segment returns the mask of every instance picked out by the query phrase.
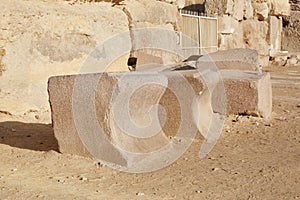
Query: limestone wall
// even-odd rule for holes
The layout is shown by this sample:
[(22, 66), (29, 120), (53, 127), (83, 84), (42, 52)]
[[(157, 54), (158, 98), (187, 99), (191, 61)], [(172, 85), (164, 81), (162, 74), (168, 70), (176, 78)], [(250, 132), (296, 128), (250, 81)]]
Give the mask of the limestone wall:
[(219, 46), (220, 50), (245, 47), (258, 50), (260, 55), (262, 64), (267, 65), (269, 60), (270, 50), (275, 47), (278, 49), (275, 44), (271, 44), (270, 35), (270, 16), (274, 16), (280, 24), (280, 17), (290, 13), (288, 0), (175, 0), (126, 0), (122, 1), (98, 0), (31, 0), (25, 1), (12, 0), (0, 2), (0, 7), (2, 13), (0, 24), (0, 120), (7, 119), (17, 120), (51, 122), (47, 91), (47, 81), (50, 76), (81, 73), (82, 67), (90, 53), (98, 46), (109, 39), (121, 33), (127, 40), (126, 44), (115, 43), (111, 46), (99, 49), (95, 54), (95, 59), (90, 61), (93, 68), (89, 69), (89, 73), (103, 70), (97, 63), (100, 59), (111, 59), (107, 52), (112, 50), (116, 51), (125, 45), (129, 45), (133, 51), (125, 53), (113, 62), (107, 70), (114, 71), (122, 71), (127, 70), (127, 59), (131, 53), (139, 58), (140, 65), (151, 60), (160, 63), (170, 63), (179, 61), (179, 58), (158, 50), (135, 51), (135, 45), (147, 45), (151, 36), (144, 37), (145, 35), (139, 37), (130, 31), (135, 28), (154, 27), (170, 30), (169, 35), (164, 35), (170, 44), (176, 43), (175, 39), (177, 36), (175, 31), (180, 31), (182, 26), (181, 16), (177, 10), (185, 7), (201, 9), (208, 15), (219, 14)]
[[(0, 120), (13, 120), (37, 122), (51, 122), (47, 91), (47, 81), (50, 76), (82, 73), (83, 67), (89, 54), (93, 52), (94, 60), (90, 60), (88, 72), (96, 72), (103, 71), (103, 66), (98, 66), (99, 59), (115, 61), (109, 64), (105, 71), (127, 71), (127, 60), (130, 52), (120, 52), (124, 54), (117, 58), (111, 58), (108, 52), (112, 50), (116, 51), (124, 46), (132, 46), (133, 41), (147, 44), (148, 40), (141, 40), (142, 36), (133, 38), (129, 29), (147, 27), (157, 27), (172, 30), (177, 29), (178, 9), (176, 5), (154, 0), (128, 0), (125, 4), (122, 0), (118, 6), (108, 1), (88, 1), (76, 0), (66, 1), (62, 0), (24, 1), (11, 0), (0, 2), (0, 8), (2, 12), (0, 24)], [(162, 62), (175, 62), (177, 58), (169, 57), (159, 52), (151, 52), (158, 57), (163, 57)], [(121, 44), (116, 42), (113, 38), (121, 34), (127, 42)], [(107, 40), (112, 41), (114, 45), (110, 45), (92, 52)], [(141, 52), (147, 58), (149, 52)], [(174, 30), (173, 34), (165, 37), (174, 37)]]
[(47, 81), (50, 76), (64, 74), (75, 74), (79, 72), (81, 67), (87, 56), (96, 46), (111, 36), (128, 30), (128, 23), (126, 15), (121, 10), (111, 7), (111, 3), (101, 3), (90, 5), (86, 4), (80, 5), (76, 4), (72, 5), (66, 2), (18, 1), (13, 0), (8, 2), (1, 1), (0, 8), (2, 12), (0, 23), (0, 62), (1, 66), (0, 69), (4, 69), (0, 78), (0, 119), (22, 120), (35, 122), (40, 121), (47, 122), (51, 122), (47, 91)]
[(209, 14), (218, 13), (219, 17), (219, 48), (224, 50), (226, 49), (243, 47), (258, 50), (261, 58), (261, 64), (265, 66), (268, 65), (269, 57), (273, 52), (281, 51), (281, 28), (280, 30), (281, 16), (290, 15), (290, 5), (288, 1), (289, 0), (226, 0), (223, 7), (211, 6), (209, 5), (217, 5), (221, 3), (213, 0), (207, 0), (207, 13)]

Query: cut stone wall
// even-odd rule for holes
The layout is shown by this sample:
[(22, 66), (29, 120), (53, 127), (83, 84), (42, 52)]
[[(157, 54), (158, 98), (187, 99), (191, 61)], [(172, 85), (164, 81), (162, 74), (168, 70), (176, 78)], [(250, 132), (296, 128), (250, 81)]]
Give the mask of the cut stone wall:
[[(206, 11), (209, 15), (213, 15), (214, 13), (218, 13), (219, 25), (219, 49), (224, 50), (234, 48), (248, 48), (257, 50), (259, 53), (261, 61), (260, 62), (263, 66), (267, 66), (269, 63), (269, 56), (275, 51), (281, 51), (282, 49), (281, 45), (282, 41), (282, 28), (281, 16), (290, 15), (290, 5), (288, 0), (254, 0), (250, 1), (246, 0), (227, 0), (221, 3), (220, 1), (212, 0), (208, 0), (206, 4)], [(222, 7), (217, 5), (222, 4)], [(275, 24), (277, 25), (275, 29)]]

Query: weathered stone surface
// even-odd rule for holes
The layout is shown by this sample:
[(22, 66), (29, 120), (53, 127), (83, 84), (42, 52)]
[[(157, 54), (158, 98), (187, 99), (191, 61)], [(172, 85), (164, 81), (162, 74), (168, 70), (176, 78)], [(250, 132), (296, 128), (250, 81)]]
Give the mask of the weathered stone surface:
[(219, 51), (214, 53), (210, 53), (201, 57), (197, 60), (197, 66), (198, 68), (202, 68), (211, 63), (221, 70), (222, 69), (229, 69), (250, 70), (256, 70), (256, 69), (259, 64), (259, 59), (258, 52), (255, 50), (237, 48), (239, 49), (234, 49), (222, 51)]
[(239, 25), (237, 19), (236, 21), (233, 17), (226, 15), (222, 16), (224, 17), (219, 17), (218, 20), (218, 31), (222, 34), (230, 34), (234, 33), (238, 26)]
[[(60, 152), (87, 156), (91, 156), (90, 152), (98, 158), (127, 167), (133, 163), (127, 156), (128, 152), (141, 153), (148, 153), (161, 148), (170, 142), (170, 136), (174, 136), (179, 130), (189, 133), (187, 137), (194, 137), (190, 134), (199, 130), (204, 136), (213, 115), (213, 111), (221, 113), (225, 111), (219, 106), (224, 104), (219, 97), (222, 87), (216, 87), (213, 91), (212, 98), (207, 92), (207, 86), (200, 77), (197, 69), (180, 72), (184, 78), (176, 72), (165, 71), (163, 78), (158, 74), (137, 72), (126, 75), (122, 74), (91, 74), (72, 76), (65, 76), (53, 77), (49, 79), (48, 88), (51, 103), (54, 132), (59, 144)], [(231, 71), (221, 71), (221, 76), (224, 84), (227, 97), (227, 113), (242, 114), (252, 114), (264, 117), (269, 117), (271, 110), (271, 87), (269, 74), (258, 75), (254, 72)], [(140, 128), (152, 125), (153, 120), (162, 126), (154, 137), (135, 137), (125, 128), (133, 123)], [(117, 120), (120, 113), (128, 110), (128, 118), (123, 116)], [(118, 100), (118, 95), (127, 95), (131, 98)], [(163, 109), (150, 107), (159, 103)], [(130, 92), (131, 84), (135, 85), (136, 90)], [(153, 83), (154, 79), (168, 87)], [(142, 84), (147, 78), (150, 83), (146, 85)], [(142, 134), (146, 131), (138, 131), (137, 134)], [(159, 112), (155, 115), (155, 108)], [(101, 126), (103, 133), (99, 132)]]
[[(99, 58), (110, 59), (111, 63), (105, 70), (114, 71), (127, 71), (127, 60), (130, 52), (122, 52), (123, 57), (116, 58), (111, 54), (106, 53), (112, 48), (119, 52), (124, 46), (132, 46), (133, 41), (139, 41), (139, 38), (130, 38), (129, 28), (157, 27), (173, 31), (178, 28), (177, 23), (179, 13), (176, 6), (167, 3), (154, 0), (128, 1), (123, 5), (112, 7), (111, 2), (98, 1), (93, 3), (81, 3), (77, 1), (23, 1), (12, 0), (0, 3), (0, 10), (4, 13), (0, 21), (0, 50), (5, 49), (5, 57), (0, 56), (0, 69), (2, 73), (0, 83), (0, 111), (11, 113), (15, 117), (25, 121), (51, 123), (50, 110), (47, 97), (47, 81), (50, 76), (81, 73), (82, 67), (90, 53), (98, 47), (90, 72), (98, 72), (102, 71), (97, 63), (103, 60)], [(108, 45), (101, 49), (102, 44), (113, 38), (118, 37), (122, 34), (126, 40), (127, 44)], [(175, 58), (154, 52), (148, 52), (144, 60), (152, 56), (163, 57), (163, 62), (171, 61)], [(131, 11), (134, 18), (130, 18), (130, 13), (125, 12), (126, 8)], [(145, 38), (142, 34), (140, 41)], [(34, 118), (38, 113), (39, 119)], [(141, 56), (140, 62), (144, 61)], [(148, 37), (145, 41), (149, 43)]]
[[(1, 28), (0, 33), (0, 49), (5, 49), (6, 54), (1, 61), (5, 68), (0, 80), (0, 97), (0, 110), (9, 112), (19, 120), (26, 121), (34, 123), (38, 122), (51, 123), (50, 107), (48, 103), (47, 86), (47, 81), (50, 76), (57, 75), (78, 73), (88, 54), (104, 41), (114, 35), (128, 31), (128, 21), (126, 16), (121, 10), (111, 6), (111, 3), (104, 2), (100, 2), (96, 4), (75, 4), (71, 6), (65, 1), (57, 1), (53, 2), (45, 1), (17, 1), (13, 0), (0, 3), (0, 9), (3, 13), (0, 24)], [(127, 71), (126, 60), (123, 66)], [(34, 116), (39, 115), (39, 120)]]
[(236, 20), (240, 20), (239, 21), (243, 19), (244, 13), (244, 0), (236, 0), (234, 1), (233, 12), (233, 16)]
[(239, 25), (233, 34), (220, 34), (219, 39), (219, 50), (225, 50), (237, 48), (245, 48), (245, 45), (244, 40), (242, 36), (243, 32), (242, 26)]
[(168, 24), (174, 24), (174, 26), (177, 22), (178, 9), (176, 6), (162, 2), (157, 1), (153, 0), (143, 0), (137, 1), (131, 0), (126, 4), (125, 9), (129, 11), (130, 17), (132, 21), (128, 22), (132, 25), (132, 28), (138, 28), (150, 26), (150, 27), (155, 25), (159, 27), (164, 27)]
[(269, 7), (267, 3), (268, 2), (263, 2), (261, 3), (254, 3), (252, 4), (254, 9), (255, 14), (258, 18), (260, 20), (264, 20), (268, 18), (269, 14)]
[(245, 0), (244, 3), (244, 18), (247, 19), (253, 18), (254, 12), (253, 6), (252, 5), (251, 0)]
[[(222, 70), (221, 73), (226, 91), (227, 105), (227, 113), (232, 114), (246, 114), (255, 115), (267, 118), (269, 118), (271, 114), (272, 110), (272, 91), (270, 77), (270, 73), (265, 73), (258, 77), (257, 72), (251, 71), (242, 71), (226, 70)], [(216, 98), (212, 98), (213, 100), (213, 109), (217, 112), (219, 103)]]
[(291, 5), (291, 10), (294, 11), (300, 11), (300, 0), (289, 0), (289, 1)]
[(209, 14), (207, 15), (214, 16), (215, 14), (219, 14), (217, 15), (221, 16), (228, 12), (226, 11), (228, 6), (227, 3), (228, 0), (206, 0), (205, 7), (205, 11)]
[(281, 51), (282, 37), (282, 17), (270, 16), (270, 51), (270, 53), (271, 57), (274, 53), (279, 52)]
[(222, 5), (226, 8), (226, 12), (224, 13), (228, 14), (234, 18), (239, 21), (243, 20), (244, 18), (248, 19), (253, 17), (253, 8), (250, 0), (227, 0), (226, 3), (227, 4)]
[(298, 11), (292, 11), (290, 16), (286, 17), (283, 17), (283, 19), (284, 29), (283, 27), (284, 35), (282, 45), (283, 50), (286, 50), (290, 52), (300, 52), (300, 12)]
[(267, 21), (260, 21), (253, 19), (249, 19), (240, 22), (232, 34), (219, 34), (219, 49), (224, 50), (236, 48), (244, 48), (253, 49), (257, 50), (260, 56), (260, 63), (265, 66), (269, 65), (268, 64), (268, 59), (264, 58), (269, 56), (270, 49), (269, 38), (268, 36), (269, 32), (269, 25)]
[[(176, 39), (172, 41), (167, 39), (175, 38), (179, 37), (174, 33), (180, 29), (179, 15), (178, 8), (176, 5), (166, 3), (153, 0), (142, 0), (138, 1), (132, 0), (127, 3), (123, 9), (127, 16), (130, 30), (138, 29), (142, 29), (154, 27), (158, 29), (157, 30), (156, 35), (150, 34), (146, 32), (138, 31), (132, 32), (131, 36), (132, 48), (131, 52), (136, 57), (138, 57), (138, 65), (143, 64), (150, 58), (155, 58), (153, 63), (165, 63), (174, 62), (178, 61), (176, 57), (170, 54), (166, 55), (164, 51), (157, 51), (153, 48), (157, 47), (152, 39), (156, 36), (167, 37), (164, 43), (168, 43), (170, 47), (171, 46), (176, 43)], [(167, 32), (163, 33), (158, 31), (161, 29), (166, 30), (170, 30), (167, 34)]]
[(293, 53), (289, 53), (287, 58), (287, 62), (286, 65), (291, 66), (300, 66), (300, 52), (297, 52)]
[(267, 56), (269, 55), (270, 47), (268, 40), (269, 24), (265, 21), (250, 20), (246, 20), (241, 23), (241, 24), (243, 28), (243, 37), (244, 43), (246, 48), (252, 49), (256, 49), (259, 53), (260, 56)]
[(270, 0), (271, 4), (271, 15), (280, 16), (289, 16), (290, 14), (290, 10), (291, 12), (290, 7), (289, 0)]
[[(99, 123), (104, 132), (111, 142), (132, 152), (147, 152), (164, 146), (169, 140), (168, 136), (174, 136), (179, 130), (181, 123), (193, 122), (192, 109), (189, 116), (182, 115), (181, 100), (177, 97), (190, 99), (190, 106), (195, 102), (201, 92), (205, 91), (205, 86), (200, 79), (195, 79), (193, 73), (189, 73), (185, 75), (185, 79), (181, 78), (174, 72), (170, 72), (165, 76), (159, 76), (155, 73), (141, 73), (137, 72), (125, 75), (120, 73), (114, 74), (89, 74), (85, 75), (53, 77), (49, 79), (48, 88), (52, 112), (52, 116), (55, 135), (59, 143), (60, 151), (64, 153), (71, 153), (85, 156), (89, 155), (82, 144), (79, 132), (83, 130), (88, 132), (95, 128), (93, 122)], [(122, 118), (123, 121), (130, 123), (137, 123), (137, 126), (142, 127), (151, 125), (157, 116), (150, 115), (153, 110), (152, 105), (160, 104), (165, 110), (159, 110), (158, 123), (162, 123), (162, 130), (159, 129), (156, 136), (150, 137), (145, 139), (141, 138), (136, 139), (121, 129), (116, 117), (118, 113), (122, 112), (128, 108), (130, 113), (129, 118)], [(205, 114), (209, 121), (212, 111), (208, 98), (203, 106), (196, 103)], [(113, 95), (123, 95), (126, 93), (130, 93), (129, 99), (125, 98), (120, 107), (116, 107), (118, 102)], [(112, 151), (102, 153), (106, 160), (116, 162), (112, 160), (109, 160), (112, 152), (114, 152), (117, 160), (119, 160), (119, 153)], [(181, 88), (184, 91), (192, 91), (192, 97), (181, 96), (176, 90)], [(140, 83), (141, 85), (134, 85), (135, 90), (130, 92), (129, 82), (134, 83)], [(148, 81), (152, 83), (144, 85)], [(152, 82), (158, 81), (158, 85)], [(166, 84), (165, 87), (159, 84)], [(180, 117), (187, 117), (184, 119)]]

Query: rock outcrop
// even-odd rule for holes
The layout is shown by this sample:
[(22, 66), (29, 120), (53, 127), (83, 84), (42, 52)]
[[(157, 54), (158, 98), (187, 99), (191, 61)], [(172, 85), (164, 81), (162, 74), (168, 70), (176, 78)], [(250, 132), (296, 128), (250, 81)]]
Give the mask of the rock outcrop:
[(51, 122), (47, 93), (47, 80), (51, 75), (68, 74), (78, 73), (88, 54), (98, 45), (115, 34), (122, 33), (128, 31), (128, 23), (126, 15), (119, 9), (111, 7), (111, 3), (102, 2), (95, 4), (77, 4), (71, 5), (64, 1), (55, 2), (29, 1), (16, 1), (0, 2), (0, 8), (3, 13), (0, 23), (1, 28), (0, 35), (0, 67), (1, 71), (5, 70), (2, 74), (0, 80), (0, 118), (6, 119), (10, 117), (2, 113), (9, 113), (19, 120), (32, 121)]

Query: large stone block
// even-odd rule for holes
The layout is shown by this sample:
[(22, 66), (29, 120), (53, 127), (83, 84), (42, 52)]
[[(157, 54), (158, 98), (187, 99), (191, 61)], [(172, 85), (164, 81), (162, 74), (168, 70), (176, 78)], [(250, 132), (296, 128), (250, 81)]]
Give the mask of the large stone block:
[(254, 11), (259, 20), (264, 20), (268, 18), (270, 10), (267, 2), (263, 2), (259, 3), (254, 3), (252, 4), (254, 9)]
[[(139, 160), (139, 156), (136, 158), (128, 158), (128, 152), (132, 152), (137, 154), (146, 153), (158, 150), (166, 145), (171, 141), (170, 137), (174, 137), (177, 133), (182, 132), (187, 133), (190, 138), (199, 130), (203, 135), (208, 130), (208, 126), (213, 113), (209, 96), (202, 94), (206, 94), (207, 88), (201, 79), (195, 77), (195, 72), (191, 71), (179, 73), (169, 71), (164, 74), (136, 72), (132, 73), (109, 73), (91, 74), (72, 76), (63, 76), (53, 77), (49, 79), (48, 88), (52, 113), (54, 132), (59, 144), (59, 148), (62, 153), (68, 153), (86, 156), (91, 156), (90, 153), (97, 158), (126, 167), (130, 165), (131, 159), (135, 159)], [(197, 110), (201, 111), (201, 117)], [(153, 132), (155, 135), (148, 136)], [(99, 151), (99, 143), (101, 147)], [(116, 148), (113, 145), (120, 147)]]
[[(265, 118), (269, 118), (271, 114), (272, 110), (272, 91), (270, 77), (270, 73), (265, 73), (262, 75), (257, 75), (257, 72), (251, 71), (222, 70), (221, 74), (226, 92), (227, 104), (226, 110), (228, 114), (244, 114), (260, 116)], [(213, 107), (214, 111), (218, 111), (218, 105), (220, 105), (216, 98), (213, 97)], [(219, 91), (215, 93), (218, 95)]]
[[(48, 84), (49, 99), (51, 106), (54, 132), (59, 144), (60, 152), (88, 156), (92, 155), (105, 161), (131, 169), (136, 162), (142, 165), (146, 163), (151, 164), (152, 154), (173, 141), (174, 148), (184, 148), (186, 139), (192, 139), (198, 131), (205, 137), (211, 121), (216, 113), (224, 114), (224, 102), (222, 96), (221, 82), (214, 82), (218, 83), (211, 93), (207, 93), (215, 72), (208, 75), (209, 79), (202, 79), (198, 70), (168, 71), (169, 70), (160, 73), (142, 72), (134, 72), (129, 74), (119, 73), (106, 73), (50, 77)], [(226, 113), (241, 114), (253, 114), (268, 118), (271, 111), (271, 87), (269, 74), (258, 75), (254, 72), (230, 71), (220, 71), (227, 98)], [(142, 155), (150, 153), (149, 158)], [(178, 139), (182, 140), (182, 144), (178, 144)], [(178, 151), (170, 151), (171, 154)], [(134, 152), (133, 156), (128, 152)], [(156, 134), (151, 136), (152, 132)]]
[(226, 3), (222, 5), (225, 7), (226, 7), (226, 13), (232, 16), (237, 20), (240, 21), (244, 18), (248, 19), (253, 17), (253, 8), (250, 0), (226, 0)]
[(233, 34), (237, 28), (239, 24), (237, 23), (239, 22), (232, 17), (227, 15), (222, 16), (224, 17), (219, 17), (218, 20), (218, 28), (220, 33), (223, 34)]
[(246, 48), (252, 49), (256, 49), (259, 53), (259, 55), (264, 56), (268, 56), (270, 48), (268, 35), (269, 31), (269, 25), (266, 21), (250, 20), (246, 20), (240, 23), (243, 29), (243, 33), (242, 34), (244, 42)]
[(216, 68), (220, 70), (225, 69), (229, 69), (250, 70), (256, 70), (256, 69), (259, 64), (259, 58), (258, 53), (256, 50), (237, 48), (238, 49), (233, 49), (211, 53), (208, 54), (200, 57), (197, 61), (197, 67), (200, 68), (206, 68), (208, 64), (213, 65), (215, 65)]
[(280, 16), (289, 16), (291, 11), (290, 4), (289, 5), (289, 0), (270, 0), (271, 4), (271, 15)]
[(282, 25), (283, 27), (282, 17), (270, 16), (270, 53), (271, 57), (275, 52), (276, 55), (276, 53), (281, 51), (282, 37)]

